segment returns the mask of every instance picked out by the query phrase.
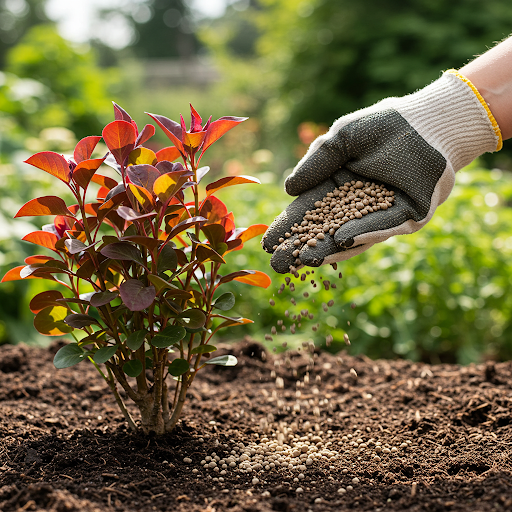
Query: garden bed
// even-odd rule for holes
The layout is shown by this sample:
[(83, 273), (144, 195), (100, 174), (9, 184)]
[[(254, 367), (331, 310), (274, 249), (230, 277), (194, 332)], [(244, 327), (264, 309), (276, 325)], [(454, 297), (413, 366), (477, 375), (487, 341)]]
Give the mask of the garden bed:
[[(183, 418), (173, 434), (163, 437), (135, 435), (129, 432), (108, 388), (91, 364), (55, 371), (51, 361), (59, 343), (47, 349), (0, 346), (0, 511), (15, 511), (209, 511), (313, 511), (342, 510), (487, 511), (512, 509), (512, 363), (490, 363), (463, 367), (452, 365), (433, 366), (405, 361), (372, 360), (340, 354), (289, 352), (276, 356), (249, 340), (222, 349), (220, 353), (233, 353), (240, 359), (236, 368), (212, 367), (200, 373), (190, 391)], [(289, 467), (278, 459), (295, 445), (307, 455)]]

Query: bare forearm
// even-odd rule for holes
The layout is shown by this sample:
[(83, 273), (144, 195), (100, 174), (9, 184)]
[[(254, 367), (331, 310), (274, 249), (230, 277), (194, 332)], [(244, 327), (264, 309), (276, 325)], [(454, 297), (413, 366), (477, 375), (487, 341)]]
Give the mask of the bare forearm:
[(473, 83), (487, 103), (499, 126), (504, 140), (512, 138), (512, 36), (463, 67), (460, 72)]

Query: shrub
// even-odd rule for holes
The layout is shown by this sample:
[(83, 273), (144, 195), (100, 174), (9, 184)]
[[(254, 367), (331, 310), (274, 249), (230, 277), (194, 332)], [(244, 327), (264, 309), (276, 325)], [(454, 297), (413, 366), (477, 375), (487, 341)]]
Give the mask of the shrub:
[[(201, 118), (191, 106), (191, 129), (187, 130), (182, 116), (181, 125), (163, 116), (149, 114), (174, 144), (155, 153), (143, 145), (156, 133), (153, 125), (146, 125), (141, 132), (126, 111), (114, 104), (115, 120), (103, 129), (102, 137), (109, 150), (104, 158), (91, 158), (101, 136), (88, 136), (78, 143), (71, 159), (47, 150), (33, 155), (26, 162), (55, 176), (68, 186), (77, 203), (69, 206), (59, 196), (45, 196), (30, 200), (18, 212), (15, 217), (55, 215), (54, 222), (25, 236), (24, 240), (53, 251), (53, 256), (37, 255), (28, 257), (23, 265), (8, 271), (3, 280), (46, 279), (62, 285), (64, 292), (53, 289), (37, 294), (30, 303), (35, 327), (43, 335), (56, 336), (72, 333), (76, 340), (57, 351), (53, 364), (58, 368), (66, 368), (85, 360), (91, 361), (108, 384), (131, 429), (137, 427), (117, 389), (118, 383), (139, 408), (143, 432), (171, 432), (180, 416), (188, 390), (197, 372), (209, 364), (229, 366), (236, 364), (235, 356), (210, 357), (216, 348), (211, 342), (218, 330), (251, 322), (247, 318), (226, 316), (236, 303), (232, 292), (218, 293), (219, 286), (234, 280), (260, 287), (268, 287), (271, 279), (261, 271), (239, 270), (223, 275), (219, 273), (229, 253), (240, 250), (246, 241), (265, 232), (267, 225), (258, 224), (247, 228), (236, 228), (234, 216), (216, 195), (218, 191), (233, 185), (259, 182), (255, 178), (240, 176), (222, 178), (202, 188), (201, 183), (210, 168), (198, 166), (204, 153), (222, 135), (246, 119), (234, 117), (222, 117), (203, 126)], [(114, 168), (122, 178), (118, 181), (95, 171), (104, 163)], [(86, 197), (90, 183), (100, 185), (94, 202), (87, 202)], [(168, 378), (175, 379), (174, 392), (169, 393)], [(184, 164), (173, 162), (181, 157)]]

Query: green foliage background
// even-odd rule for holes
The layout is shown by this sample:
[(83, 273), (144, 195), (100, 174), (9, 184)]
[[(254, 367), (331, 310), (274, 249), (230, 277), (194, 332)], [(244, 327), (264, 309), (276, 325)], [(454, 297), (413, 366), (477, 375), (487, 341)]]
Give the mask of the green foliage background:
[[(10, 42), (0, 46), (0, 175), (3, 183), (0, 210), (0, 273), (22, 262), (33, 248), (17, 239), (44, 223), (45, 219), (11, 220), (18, 208), (32, 197), (61, 193), (49, 177), (20, 163), (35, 151), (52, 150), (67, 153), (81, 136), (99, 133), (104, 123), (112, 119), (110, 100), (114, 100), (128, 110), (142, 127), (147, 121), (142, 111), (158, 112), (174, 119), (188, 112), (188, 101), (205, 117), (227, 115), (250, 116), (250, 120), (228, 134), (208, 152), (204, 162), (212, 167), (211, 174), (255, 174), (264, 184), (223, 190), (219, 195), (234, 212), (239, 226), (270, 222), (291, 200), (283, 193), (282, 178), (305, 149), (297, 137), (297, 126), (304, 121), (329, 125), (335, 118), (391, 95), (407, 94), (437, 78), (443, 69), (460, 66), (511, 32), (512, 10), (500, 0), (488, 0), (485, 4), (471, 0), (412, 0), (408, 2), (365, 0), (252, 0), (244, 11), (238, 3), (228, 8), (223, 18), (201, 22), (198, 33), (203, 49), (192, 34), (184, 52), (177, 45), (185, 25), (160, 33), (171, 41), (164, 52), (165, 39), (150, 41), (154, 27), (162, 27), (163, 16), (171, 6), (184, 19), (189, 14), (183, 1), (136, 0), (150, 7), (154, 17), (145, 24), (132, 19), (140, 40), (135, 46), (113, 56), (98, 44), (78, 46), (63, 40), (41, 13), (42, 0), (30, 0), (28, 14), (17, 16)], [(274, 282), (267, 291), (232, 282), (229, 286), (238, 299), (233, 312), (253, 319), (256, 323), (229, 331), (232, 339), (248, 334), (261, 342), (287, 311), (307, 309), (316, 317), (302, 325), (294, 337), (288, 330), (266, 343), (280, 350), (310, 340), (321, 346), (328, 334), (334, 335), (333, 351), (345, 347), (342, 336), (347, 332), (352, 342), (349, 351), (375, 357), (406, 357), (418, 360), (467, 362), (487, 358), (511, 359), (512, 183), (509, 159), (499, 155), (491, 161), (486, 158), (459, 173), (455, 190), (430, 223), (417, 234), (395, 238), (331, 269), (315, 270), (314, 278), (330, 279), (338, 288), (328, 291), (303, 282), (296, 287), (297, 308), (290, 305), (291, 292), (276, 293), (284, 278), (272, 272), (257, 240), (249, 241), (242, 251), (228, 255), (228, 270), (251, 268), (268, 271)], [(144, 63), (133, 56), (160, 58), (190, 55), (190, 48), (212, 55), (224, 79), (206, 88), (192, 85), (149, 89), (144, 77)], [(28, 307), (29, 299), (48, 284), (41, 280), (0, 285), (0, 343), (39, 342)], [(325, 312), (321, 305), (333, 299), (335, 304)], [(5, 1), (0, 0), (0, 17), (5, 11)], [(117, 68), (101, 67), (99, 62), (108, 62)], [(0, 25), (0, 40), (7, 32)], [(505, 170), (488, 170), (497, 165)], [(268, 305), (272, 296), (277, 306)], [(318, 321), (318, 331), (310, 329)]]

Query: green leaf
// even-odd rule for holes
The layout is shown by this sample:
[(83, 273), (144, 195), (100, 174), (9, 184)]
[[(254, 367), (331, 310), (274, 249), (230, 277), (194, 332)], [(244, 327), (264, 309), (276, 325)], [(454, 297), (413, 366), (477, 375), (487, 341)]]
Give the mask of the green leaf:
[(198, 354), (209, 353), (213, 352), (217, 350), (217, 347), (210, 345), (199, 345), (191, 350), (191, 354)]
[(232, 355), (226, 355), (222, 356), (216, 357), (205, 362), (205, 364), (213, 365), (230, 366), (235, 366), (238, 362), (236, 357)]
[(128, 376), (132, 377), (136, 377), (142, 372), (143, 368), (141, 361), (137, 360), (130, 360), (123, 365), (123, 370)]
[(233, 308), (235, 304), (235, 295), (231, 292), (226, 292), (220, 296), (214, 301), (213, 306), (218, 309), (222, 311), (227, 311)]
[(119, 346), (116, 345), (112, 346), (108, 346), (100, 348), (95, 354), (94, 353), (93, 360), (98, 364), (102, 364), (109, 360), (110, 358), (114, 356), (117, 351), (118, 347)]
[(59, 369), (70, 367), (84, 360), (87, 354), (75, 343), (71, 343), (61, 348), (55, 355), (53, 362), (55, 367)]
[(126, 345), (132, 350), (138, 350), (142, 345), (147, 334), (147, 330), (139, 330), (129, 335), (126, 340)]
[(206, 317), (205, 313), (201, 310), (196, 308), (191, 308), (180, 313), (177, 318), (178, 321), (187, 327), (191, 329), (198, 329), (204, 326), (206, 321)]
[(186, 330), (182, 326), (174, 325), (165, 328), (152, 338), (151, 343), (154, 346), (158, 348), (166, 348), (178, 342), (186, 336)]
[(169, 270), (175, 271), (178, 265), (178, 259), (175, 251), (169, 243), (163, 247), (158, 256), (157, 269), (159, 273)]
[(187, 360), (179, 358), (178, 358), (174, 360), (173, 360), (171, 364), (169, 365), (168, 370), (171, 375), (175, 376), (179, 376), (184, 374), (189, 371), (189, 364)]

